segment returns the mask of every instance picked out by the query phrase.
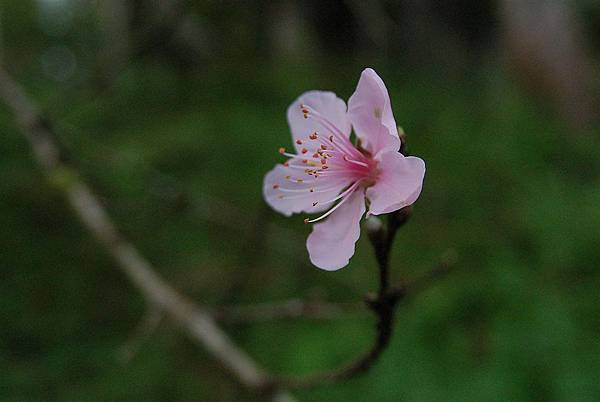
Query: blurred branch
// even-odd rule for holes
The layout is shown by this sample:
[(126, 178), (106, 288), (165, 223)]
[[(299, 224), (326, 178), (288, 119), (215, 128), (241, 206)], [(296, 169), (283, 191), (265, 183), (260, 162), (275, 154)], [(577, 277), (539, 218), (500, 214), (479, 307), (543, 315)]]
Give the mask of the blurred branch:
[[(64, 192), (68, 201), (82, 223), (114, 259), (117, 265), (141, 293), (149, 305), (163, 312), (187, 330), (190, 337), (206, 348), (210, 354), (224, 366), (243, 385), (253, 390), (264, 391), (269, 376), (246, 353), (239, 348), (215, 322), (212, 316), (205, 310), (195, 305), (169, 285), (156, 273), (154, 268), (127, 239), (121, 235), (96, 196), (83, 180), (75, 169), (64, 160), (60, 147), (49, 121), (43, 118), (35, 105), (28, 97), (22, 88), (0, 67), (0, 98), (10, 109), (16, 118), (23, 134), (31, 146), (37, 161), (49, 180)], [(292, 400), (291, 396), (282, 390), (273, 393), (274, 400)], [(279, 388), (270, 388), (271, 391)]]
[(549, 98), (567, 122), (577, 129), (586, 129), (599, 118), (598, 102), (591, 90), (595, 77), (592, 63), (587, 53), (583, 31), (575, 9), (575, 2), (564, 0), (541, 0), (535, 1), (503, 0), (499, 2), (502, 25), (503, 42), (509, 63), (527, 90), (545, 100)]
[(148, 307), (147, 311), (142, 318), (142, 319), (135, 328), (132, 334), (126, 343), (120, 348), (118, 355), (119, 360), (124, 364), (129, 363), (134, 358), (144, 341), (157, 329), (161, 322), (163, 317), (163, 312), (153, 305)]

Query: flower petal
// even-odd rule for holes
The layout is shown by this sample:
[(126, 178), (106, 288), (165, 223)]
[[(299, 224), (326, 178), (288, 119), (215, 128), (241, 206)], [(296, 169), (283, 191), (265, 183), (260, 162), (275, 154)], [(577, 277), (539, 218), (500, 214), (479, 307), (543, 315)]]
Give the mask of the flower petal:
[(391, 212), (412, 204), (416, 201), (420, 194), (425, 173), (425, 164), (422, 159), (415, 157), (405, 157), (401, 154), (397, 152), (387, 152), (381, 155), (381, 159), (378, 166), (380, 170), (376, 184), (366, 190), (366, 196), (370, 201), (369, 214), (377, 215)]
[(350, 98), (348, 104), (348, 114), (357, 136), (362, 142), (362, 146), (376, 157), (380, 152), (389, 151), (399, 151), (401, 143), (398, 134), (396, 123), (394, 118), (388, 93), (384, 83), (374, 70), (367, 68), (362, 73), (355, 92)]
[(287, 216), (300, 212), (311, 213), (316, 213), (331, 207), (332, 203), (326, 203), (326, 201), (333, 199), (350, 183), (348, 178), (334, 178), (321, 177), (315, 179), (307, 175), (301, 170), (289, 168), (293, 166), (300, 166), (293, 161), (289, 161), (290, 167), (279, 164), (266, 175), (263, 184), (263, 195), (267, 203), (275, 210)]
[(311, 262), (316, 266), (322, 269), (330, 271), (337, 270), (346, 266), (353, 255), (355, 250), (355, 244), (360, 235), (360, 220), (365, 211), (364, 191), (354, 191), (345, 202), (322, 223), (315, 224), (312, 232), (307, 239), (307, 247)]
[[(351, 125), (347, 115), (346, 103), (332, 92), (312, 90), (304, 93), (290, 105), (287, 111), (287, 117), (296, 149), (300, 151), (306, 144), (311, 145), (312, 143), (307, 139), (313, 132), (324, 133), (329, 133), (331, 130), (324, 127), (318, 119), (311, 117), (305, 118), (300, 105), (306, 105), (320, 114), (330, 122), (343, 134), (348, 137), (351, 131)], [(303, 144), (296, 144), (297, 139), (303, 141)], [(313, 142), (315, 146), (319, 146), (319, 142)], [(309, 149), (314, 152), (312, 148), (308, 146)]]

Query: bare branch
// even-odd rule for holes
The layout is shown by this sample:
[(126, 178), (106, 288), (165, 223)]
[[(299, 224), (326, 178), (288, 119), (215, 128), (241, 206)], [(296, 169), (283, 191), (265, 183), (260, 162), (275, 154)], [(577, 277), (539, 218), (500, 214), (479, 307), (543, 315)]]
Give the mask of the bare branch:
[[(132, 283), (141, 293), (149, 304), (162, 311), (186, 329), (190, 337), (205, 347), (209, 353), (235, 376), (239, 382), (250, 389), (264, 390), (269, 377), (255, 361), (237, 346), (217, 324), (209, 313), (182, 296), (159, 276), (151, 265), (130, 242), (121, 235), (97, 198), (75, 169), (65, 162), (52, 128), (48, 121), (44, 120), (35, 105), (27, 96), (24, 90), (0, 67), (0, 98), (11, 110), (15, 116), (25, 137), (29, 141), (38, 162), (50, 180), (64, 192), (71, 206), (83, 224), (114, 259), (118, 266), (129, 278)], [(291, 400), (292, 397), (285, 392), (276, 392), (273, 397), (277, 400)]]

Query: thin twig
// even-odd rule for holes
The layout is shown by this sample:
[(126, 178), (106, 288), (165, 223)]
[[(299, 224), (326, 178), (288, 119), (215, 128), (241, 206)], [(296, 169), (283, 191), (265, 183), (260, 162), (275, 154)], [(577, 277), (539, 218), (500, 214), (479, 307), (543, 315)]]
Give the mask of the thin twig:
[[(132, 283), (141, 293), (149, 304), (164, 312), (183, 327), (193, 339), (205, 347), (212, 356), (226, 367), (242, 385), (255, 390), (264, 390), (269, 378), (253, 359), (237, 346), (217, 324), (209, 313), (181, 295), (158, 275), (153, 267), (130, 242), (121, 235), (96, 196), (83, 180), (75, 169), (65, 161), (52, 127), (47, 120), (43, 119), (37, 108), (24, 92), (24, 90), (0, 67), (0, 99), (11, 109), (19, 124), (22, 132), (30, 144), (37, 160), (50, 181), (59, 187), (65, 194), (71, 206), (83, 224), (114, 259), (118, 266), (129, 278)], [(274, 392), (274, 400), (293, 399), (286, 391)]]
[(404, 284), (400, 284), (395, 286), (389, 290), (389, 293), (397, 294), (401, 298), (404, 303), (434, 285), (444, 278), (455, 268), (458, 257), (454, 249), (448, 249), (442, 256), (437, 266), (419, 277), (408, 281)]

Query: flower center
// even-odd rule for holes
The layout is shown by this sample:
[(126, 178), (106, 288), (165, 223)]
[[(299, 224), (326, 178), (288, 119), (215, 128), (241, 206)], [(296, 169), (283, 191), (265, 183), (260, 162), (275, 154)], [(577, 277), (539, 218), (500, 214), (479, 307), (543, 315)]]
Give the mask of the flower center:
[[(366, 150), (352, 144), (347, 135), (328, 119), (306, 105), (300, 105), (300, 111), (305, 119), (313, 119), (323, 128), (324, 132), (315, 131), (307, 133), (306, 137), (295, 139), (297, 153), (288, 153), (285, 148), (279, 148), (279, 153), (290, 158), (283, 165), (290, 173), (284, 177), (286, 183), (278, 183), (273, 185), (273, 189), (278, 190), (280, 199), (302, 199), (309, 197), (307, 201), (311, 203), (313, 207), (330, 205), (330, 209), (319, 217), (311, 220), (305, 218), (305, 223), (310, 223), (318, 221), (330, 215), (346, 201), (354, 191), (362, 191), (375, 184), (379, 173), (376, 162)], [(333, 194), (331, 198), (322, 198), (326, 193)]]

